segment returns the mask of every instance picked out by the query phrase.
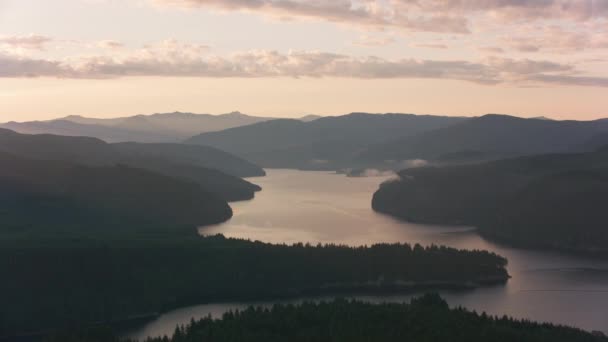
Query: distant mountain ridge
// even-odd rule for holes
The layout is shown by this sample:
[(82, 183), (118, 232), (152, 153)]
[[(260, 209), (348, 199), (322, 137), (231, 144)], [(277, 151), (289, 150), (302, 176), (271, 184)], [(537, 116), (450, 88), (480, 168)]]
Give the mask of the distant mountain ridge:
[(10, 122), (0, 125), (1, 128), (9, 129), (24, 134), (49, 134), (65, 136), (71, 136), (94, 137), (109, 142), (137, 141), (138, 142), (172, 142), (179, 141), (179, 137), (166, 132), (159, 132), (141, 131), (129, 129), (122, 127), (117, 127), (88, 123), (75, 122), (65, 119), (60, 119), (49, 121), (37, 121), (18, 123), (20, 122)]
[(608, 119), (588, 121), (551, 120), (544, 117), (524, 118), (501, 114), (489, 114), (478, 117), (458, 117), (388, 113), (374, 114), (357, 112), (339, 116), (320, 117), (316, 115), (307, 115), (297, 119), (281, 119), (251, 116), (237, 112), (215, 115), (174, 112), (109, 119), (97, 119), (74, 116), (44, 122), (8, 123), (3, 126), (25, 133), (50, 133), (69, 136), (89, 136), (112, 142), (179, 143), (212, 146), (268, 168), (288, 168), (318, 170), (345, 170), (375, 168), (385, 170), (397, 170), (418, 161), (434, 164), (454, 164), (475, 162), (535, 154), (591, 151), (608, 140)]
[[(20, 122), (11, 121), (0, 125), (0, 127), (27, 134), (52, 134), (70, 136), (86, 136), (98, 138), (108, 142), (171, 142), (176, 143), (198, 134), (223, 130), (278, 119), (273, 117), (252, 116), (237, 111), (218, 115), (189, 113), (183, 112), (161, 113), (112, 118), (91, 118), (78, 115), (72, 115), (52, 120)], [(299, 119), (294, 119), (306, 122), (313, 121), (322, 117), (317, 115), (306, 115)]]
[(28, 134), (43, 134), (43, 133), (74, 136), (86, 136), (95, 137), (108, 142), (178, 142), (191, 136), (205, 132), (216, 131), (257, 123), (274, 119), (269, 117), (250, 116), (239, 112), (234, 112), (218, 115), (174, 112), (172, 113), (162, 113), (105, 119), (90, 118), (74, 115), (49, 121), (10, 122), (0, 125), (1, 127)]
[(444, 127), (466, 120), (467, 119), (456, 117), (387, 113), (387, 114), (353, 113), (345, 115), (318, 118), (308, 122), (290, 119), (279, 119), (221, 131), (204, 133), (193, 137), (185, 141), (186, 143), (213, 146), (245, 158), (265, 167), (277, 167), (311, 169), (334, 169), (349, 164), (356, 155), (371, 145)]
[(448, 160), (452, 162), (458, 161), (458, 157), (476, 159), (495, 159), (525, 155), (549, 153), (578, 152), (593, 150), (597, 145), (586, 147), (592, 139), (600, 134), (608, 132), (608, 119), (602, 119), (590, 121), (562, 121), (533, 118), (527, 119), (507, 115), (490, 114), (479, 117), (472, 118), (450, 126), (425, 132), (418, 135), (402, 138), (370, 146), (357, 157), (358, 162), (379, 162), (421, 159), (440, 162)]

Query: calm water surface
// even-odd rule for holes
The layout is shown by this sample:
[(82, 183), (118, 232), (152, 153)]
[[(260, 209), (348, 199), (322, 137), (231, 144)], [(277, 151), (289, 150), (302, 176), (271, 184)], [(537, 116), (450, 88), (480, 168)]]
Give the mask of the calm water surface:
[[(234, 217), (226, 223), (199, 229), (203, 235), (220, 233), (230, 237), (245, 238), (274, 243), (317, 242), (356, 245), (368, 245), (380, 242), (398, 242), (419, 243), (423, 245), (438, 244), (467, 249), (482, 249), (492, 251), (509, 258), (508, 270), (512, 278), (505, 286), (478, 289), (467, 292), (442, 292), (443, 297), (453, 306), (461, 306), (498, 315), (505, 314), (516, 317), (571, 325), (590, 330), (608, 331), (608, 260), (599, 260), (555, 253), (514, 249), (484, 240), (468, 227), (419, 225), (400, 221), (371, 211), (371, 196), (385, 177), (352, 178), (325, 172), (313, 172), (290, 170), (267, 170), (267, 177), (250, 179), (264, 188), (253, 201), (233, 203)], [(148, 336), (170, 335), (177, 324), (186, 324), (192, 317), (219, 316), (229, 310), (246, 307), (252, 303), (223, 303), (189, 307), (167, 313), (130, 334), (131, 337), (143, 339)], [(394, 301), (409, 301), (412, 295), (388, 295), (384, 296), (361, 296), (357, 298), (373, 302)], [(255, 305), (272, 305), (268, 302), (260, 302)], [(307, 298), (299, 298), (292, 302), (297, 302)]]

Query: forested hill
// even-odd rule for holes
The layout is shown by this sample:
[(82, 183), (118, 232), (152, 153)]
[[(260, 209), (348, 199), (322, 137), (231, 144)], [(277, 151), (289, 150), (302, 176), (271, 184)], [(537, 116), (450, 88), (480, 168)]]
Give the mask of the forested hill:
[(590, 143), (591, 139), (601, 133), (608, 133), (608, 120), (582, 121), (563, 121), (536, 119), (528, 119), (505, 115), (490, 114), (481, 117), (473, 118), (442, 128), (368, 147), (356, 159), (361, 162), (375, 162), (379, 163), (390, 160), (400, 161), (414, 159), (421, 159), (438, 162), (454, 162), (474, 160), (492, 159), (548, 153), (581, 152), (598, 147)]
[(217, 132), (206, 133), (187, 139), (187, 143), (213, 146), (245, 158), (265, 167), (299, 168), (306, 169), (334, 169), (351, 163), (354, 156), (369, 145), (416, 134), (448, 126), (467, 119), (454, 117), (404, 114), (382, 114), (352, 113), (347, 115), (332, 117), (323, 117), (310, 122), (286, 119), (274, 120)]
[(475, 225), (486, 236), (519, 245), (552, 248), (592, 253), (608, 253), (608, 212), (602, 206), (603, 198), (608, 198), (608, 150), (603, 149), (596, 152), (579, 154), (557, 154), (515, 158), (480, 164), (412, 169), (400, 171), (398, 180), (384, 183), (374, 195), (372, 205), (375, 210), (413, 221), (438, 223)]
[[(375, 304), (339, 299), (328, 302), (309, 302), (293, 305), (276, 305), (268, 309), (251, 307), (242, 311), (228, 312), (220, 319), (205, 318), (176, 329), (172, 337), (149, 338), (144, 342), (222, 342), (227, 341), (262, 342), (309, 342), (313, 341), (364, 342), (424, 341), (429, 342), (486, 342), (490, 341), (519, 342), (604, 342), (608, 340), (602, 333), (591, 333), (573, 328), (513, 319), (508, 317), (495, 317), (458, 308), (450, 309), (442, 298), (433, 293), (412, 299), (409, 304), (396, 304), (391, 303)], [(102, 329), (92, 331), (59, 335), (48, 342), (118, 342), (118, 339)]]
[(592, 150), (608, 131), (608, 120), (580, 121), (563, 121), (534, 118), (529, 119), (506, 115), (492, 114), (471, 118), (400, 114), (377, 114), (353, 113), (348, 115), (321, 118), (311, 122), (283, 119), (269, 121), (222, 131), (204, 133), (188, 139), (186, 143), (210, 145), (235, 154), (266, 167), (279, 167), (309, 169), (331, 169), (375, 167), (393, 169), (401, 167), (408, 161), (421, 159), (437, 164), (461, 163), (547, 153), (583, 152)]
[(247, 177), (264, 176), (266, 172), (258, 166), (234, 155), (209, 146), (180, 144), (162, 143), (119, 143), (110, 145), (123, 155), (133, 157), (145, 157), (162, 159), (166, 161), (184, 164), (191, 164), (198, 167), (215, 169), (224, 173), (238, 177)]
[(84, 232), (96, 229), (109, 230), (124, 229), (130, 225), (188, 225), (192, 227), (222, 222), (231, 217), (232, 213), (230, 208), (224, 200), (204, 190), (195, 183), (180, 180), (127, 166), (84, 166), (62, 161), (29, 160), (0, 152), (0, 203), (3, 211), (0, 219), (3, 232), (31, 230), (44, 230), (50, 227), (75, 228)]
[(237, 157), (210, 147), (184, 145), (180, 144), (120, 144), (114, 145), (108, 144), (98, 139), (86, 137), (74, 137), (51, 135), (33, 135), (21, 134), (8, 130), (0, 129), (0, 150), (23, 158), (43, 160), (55, 160), (91, 166), (113, 166), (119, 164), (127, 165), (178, 179), (197, 183), (205, 189), (229, 201), (251, 199), (259, 187), (239, 178), (245, 176), (257, 176), (264, 175), (264, 171), (257, 166)]
[(388, 244), (354, 248), (342, 246), (276, 245), (241, 240), (227, 239), (221, 236), (203, 237), (180, 235), (171, 230), (142, 234), (127, 230), (114, 238), (78, 239), (59, 240), (31, 234), (20, 240), (0, 237), (0, 320), (0, 336), (26, 331), (42, 331), (124, 319), (139, 314), (155, 313), (182, 306), (221, 301), (295, 297), (304, 295), (355, 292), (379, 293), (437, 288), (469, 289), (488, 284), (501, 284), (507, 281), (506, 260), (495, 254), (479, 251), (467, 251), (441, 247), (428, 247)]

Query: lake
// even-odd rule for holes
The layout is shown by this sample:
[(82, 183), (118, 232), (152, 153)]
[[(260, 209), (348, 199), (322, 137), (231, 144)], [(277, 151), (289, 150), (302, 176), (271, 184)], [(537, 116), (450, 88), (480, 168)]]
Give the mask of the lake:
[[(221, 233), (229, 237), (244, 238), (274, 243), (335, 243), (353, 245), (369, 245), (381, 242), (400, 242), (443, 245), (466, 249), (480, 249), (492, 251), (509, 259), (508, 271), (512, 277), (506, 285), (479, 289), (465, 292), (440, 292), (451, 306), (460, 306), (501, 316), (505, 314), (515, 317), (570, 325), (589, 330), (600, 330), (608, 333), (608, 261), (551, 252), (516, 249), (489, 242), (478, 236), (471, 227), (438, 226), (408, 223), (374, 212), (371, 208), (371, 195), (387, 177), (351, 178), (333, 173), (290, 170), (267, 170), (267, 176), (249, 179), (263, 188), (252, 201), (232, 203), (234, 217), (229, 221), (219, 225), (201, 228), (199, 232), (204, 235)], [(128, 335), (141, 340), (148, 336), (171, 335), (177, 324), (187, 324), (191, 319), (210, 315), (218, 317), (226, 311), (245, 307), (252, 303), (217, 303), (172, 310)], [(409, 301), (413, 294), (405, 295), (361, 296), (356, 298), (373, 302), (394, 301)], [(325, 298), (296, 298), (292, 303), (308, 299), (320, 300)], [(267, 306), (272, 302), (259, 302), (253, 304)]]

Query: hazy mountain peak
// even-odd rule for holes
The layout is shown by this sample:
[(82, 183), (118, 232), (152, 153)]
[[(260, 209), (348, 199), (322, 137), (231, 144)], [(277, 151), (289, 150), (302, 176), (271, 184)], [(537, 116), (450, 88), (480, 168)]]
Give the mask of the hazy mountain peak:
[(249, 115), (244, 114), (239, 111), (232, 111), (232, 112), (221, 115), (219, 116), (232, 117), (249, 117)]
[(175, 112), (161, 113), (157, 113), (145, 116), (152, 117), (185, 117), (202, 116), (206, 116), (209, 114), (196, 114), (188, 112), (174, 111)]
[(201, 114), (175, 111), (168, 113), (156, 113), (148, 115), (141, 114), (132, 116), (112, 118), (90, 118), (79, 115), (70, 115), (59, 119), (44, 121), (34, 121), (19, 123), (12, 122), (1, 125), (5, 128), (11, 129), (21, 133), (45, 133), (74, 136), (93, 136), (109, 142), (123, 142), (127, 141), (148, 142), (176, 142), (201, 133), (225, 130), (231, 128), (249, 125), (274, 119), (269, 117), (260, 117), (247, 115), (237, 111), (221, 115)]
[[(12, 130), (4, 128), (0, 128), (0, 135), (17, 135), (18, 133)], [(8, 123), (12, 123), (14, 122), (10, 122)]]
[(144, 121), (148, 121), (148, 117), (145, 115), (140, 115), (142, 114), (138, 115), (137, 115), (125, 118), (123, 121), (124, 122), (130, 121), (131, 122)]
[(305, 122), (309, 122), (322, 118), (323, 116), (313, 114), (309, 114), (299, 118), (299, 120)]
[(83, 116), (81, 115), (69, 115), (62, 118), (56, 119), (59, 120), (66, 120), (83, 119), (87, 119)]
[(517, 117), (512, 115), (495, 113), (489, 113), (479, 117), (478, 119), (485, 119), (489, 120), (502, 119), (513, 119), (515, 120), (520, 119), (524, 120), (523, 118)]

